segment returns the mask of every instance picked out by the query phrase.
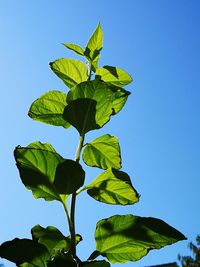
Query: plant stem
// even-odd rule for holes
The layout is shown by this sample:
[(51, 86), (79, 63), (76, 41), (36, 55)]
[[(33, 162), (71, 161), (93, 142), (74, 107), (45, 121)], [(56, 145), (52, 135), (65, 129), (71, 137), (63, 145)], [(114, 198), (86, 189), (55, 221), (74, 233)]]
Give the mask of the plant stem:
[[(75, 212), (76, 196), (76, 192), (72, 194), (71, 203), (70, 218), (71, 228), (70, 232), (71, 236), (71, 252), (74, 258), (76, 258), (76, 239), (75, 222)], [(84, 141), (84, 135), (80, 135), (79, 143), (78, 146), (75, 158), (76, 163), (77, 162), (79, 162), (80, 158), (80, 156)]]

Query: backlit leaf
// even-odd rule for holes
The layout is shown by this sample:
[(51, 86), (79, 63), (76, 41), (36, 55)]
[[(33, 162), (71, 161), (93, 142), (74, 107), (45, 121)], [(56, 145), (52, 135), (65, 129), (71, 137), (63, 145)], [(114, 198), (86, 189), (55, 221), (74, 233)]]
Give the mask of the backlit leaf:
[(102, 29), (100, 24), (100, 22), (92, 35), (89, 40), (86, 47), (85, 52), (85, 56), (89, 58), (92, 62), (93, 61), (98, 57), (99, 57), (100, 50), (102, 49), (103, 45), (103, 34)]
[(78, 60), (63, 58), (62, 58), (50, 63), (50, 66), (53, 72), (70, 88), (71, 88), (77, 84), (87, 80), (87, 69), (86, 65), (82, 62)]
[(122, 87), (132, 82), (132, 77), (125, 71), (117, 67), (107, 66), (102, 67), (104, 68), (98, 68), (96, 71), (96, 77), (100, 79), (105, 82), (112, 84), (116, 86), (118, 86)]
[(109, 204), (124, 205), (128, 205), (133, 204), (139, 201), (139, 196), (137, 192), (133, 187), (130, 180), (129, 176), (124, 172), (118, 170), (112, 169), (108, 169), (108, 170), (99, 175), (92, 183), (86, 186), (87, 192), (88, 194), (96, 200), (102, 202)]
[(86, 144), (83, 154), (83, 161), (88, 165), (93, 167), (94, 166), (104, 169), (112, 168), (119, 169), (121, 168), (121, 162), (120, 149), (119, 145), (118, 140), (115, 136), (111, 136), (107, 134), (104, 135), (96, 139), (91, 142)]
[(96, 247), (97, 250), (112, 263), (123, 263), (129, 261), (136, 261), (140, 259), (148, 253), (152, 249), (159, 249), (167, 245), (173, 244), (178, 241), (186, 239), (183, 234), (178, 231), (163, 221), (159, 219), (153, 218), (144, 218), (136, 216), (130, 215), (116, 215), (98, 222), (95, 233)]
[(35, 198), (43, 198), (46, 200), (57, 200), (62, 201), (61, 195), (63, 193), (59, 191), (54, 184), (57, 165), (65, 160), (58, 154), (56, 152), (51, 145), (47, 144), (43, 144), (39, 142), (35, 142), (26, 147), (16, 147), (14, 154), (18, 169), (19, 169), (21, 179), (24, 184), (27, 188), (31, 190)]
[(92, 81), (89, 81), (81, 83), (76, 86), (68, 93), (67, 98), (67, 102), (68, 104), (64, 112), (64, 119), (74, 126), (80, 133), (85, 133), (93, 129), (101, 128), (106, 122), (108, 122), (113, 112), (113, 93), (107, 84), (96, 80)]
[(48, 251), (44, 245), (40, 244), (35, 241), (27, 239), (20, 239), (16, 238), (11, 241), (4, 242), (0, 247), (0, 257), (4, 258), (14, 263), (18, 266), (20, 265), (24, 267), (32, 266), (32, 265), (36, 267), (46, 267), (46, 261), (50, 259), (50, 255)]
[(29, 110), (28, 114), (32, 119), (45, 123), (56, 126), (61, 126), (65, 128), (67, 128), (71, 125), (63, 119), (63, 115), (64, 109), (67, 103), (66, 102), (66, 94), (62, 92), (58, 91), (49, 91), (33, 102)]
[(130, 92), (125, 90), (125, 89), (118, 87), (114, 86), (112, 86), (110, 87), (113, 92), (113, 107), (114, 113), (113, 115), (118, 113), (122, 109), (126, 102), (128, 97), (130, 94)]
[(84, 52), (83, 48), (78, 45), (74, 44), (64, 44), (65, 47), (71, 50), (80, 55), (84, 56)]

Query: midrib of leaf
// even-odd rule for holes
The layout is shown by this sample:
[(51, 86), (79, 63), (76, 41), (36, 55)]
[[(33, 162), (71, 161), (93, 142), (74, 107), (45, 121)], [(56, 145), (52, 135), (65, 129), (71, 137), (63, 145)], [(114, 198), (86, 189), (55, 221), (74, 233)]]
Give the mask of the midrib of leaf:
[(86, 124), (88, 123), (86, 123), (89, 116), (89, 112), (91, 109), (91, 104), (89, 104), (88, 107), (86, 115), (84, 119), (83, 128), (81, 134), (81, 136), (84, 136), (85, 132)]
[[(72, 64), (75, 68), (76, 69), (78, 74), (81, 81), (83, 80), (82, 77), (83, 79), (82, 74), (82, 72), (81, 74), (80, 69), (76, 66), (77, 65), (73, 63), (75, 62), (71, 62)], [(83, 63), (80, 61), (83, 65), (84, 63)], [(76, 80), (75, 83), (77, 84)], [(85, 66), (86, 65), (84, 65), (84, 66)]]
[[(119, 193), (115, 193), (116, 191), (113, 192), (113, 191), (106, 189), (102, 190), (110, 193), (112, 193), (108, 195), (115, 195), (119, 196), (124, 199), (129, 200), (131, 199), (125, 197)], [(99, 188), (96, 186), (92, 187), (88, 187), (88, 189)], [(109, 181), (117, 182), (116, 181), (116, 179), (109, 179)], [(98, 184), (96, 185), (101, 184), (102, 181), (106, 181), (102, 179), (101, 181), (97, 183)], [(120, 180), (122, 183), (127, 184), (126, 182)], [(131, 185), (130, 187), (132, 188)]]

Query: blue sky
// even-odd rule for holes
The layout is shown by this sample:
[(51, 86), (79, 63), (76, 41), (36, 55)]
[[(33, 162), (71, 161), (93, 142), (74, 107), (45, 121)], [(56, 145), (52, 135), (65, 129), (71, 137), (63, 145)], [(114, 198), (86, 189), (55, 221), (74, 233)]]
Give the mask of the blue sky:
[[(66, 87), (49, 69), (48, 62), (61, 57), (75, 58), (73, 54), (60, 44), (74, 42), (84, 46), (99, 20), (104, 32), (104, 44), (100, 64), (118, 66), (126, 70), (132, 75), (134, 82), (126, 88), (132, 93), (124, 110), (100, 131), (88, 134), (87, 141), (91, 141), (98, 136), (105, 133), (118, 136), (121, 146), (123, 170), (129, 174), (135, 187), (141, 195), (140, 203), (129, 207), (109, 206), (96, 202), (84, 193), (77, 202), (77, 230), (83, 235), (84, 241), (79, 246), (79, 254), (84, 260), (94, 248), (93, 234), (97, 220), (116, 214), (130, 213), (141, 216), (160, 218), (179, 230), (187, 236), (189, 241), (194, 241), (199, 231), (199, 211), (200, 163), (200, 126), (199, 122), (200, 108), (200, 78), (200, 36), (199, 32), (200, 22), (199, 11), (200, 5), (198, 0), (136, 0), (110, 1), (104, 0), (97, 2), (91, 0), (79, 1), (60, 0), (56, 1), (23, 0), (15, 1), (7, 0), (0, 3), (0, 60), (1, 124), (0, 153), (0, 177), (1, 199), (0, 242), (19, 237), (30, 237), (30, 229), (37, 223), (43, 226), (54, 225), (67, 234), (67, 228), (63, 210), (57, 203), (34, 199), (30, 191), (26, 190), (20, 180), (13, 156), (13, 149), (18, 145), (25, 146), (36, 140), (51, 143), (59, 153), (68, 158), (73, 158), (79, 137), (73, 129), (66, 130), (33, 121), (26, 115), (30, 104), (43, 93), (54, 89), (66, 91)], [(123, 266), (143, 266), (176, 261), (178, 253), (185, 254), (189, 252), (187, 248), (188, 241), (184, 241), (157, 251), (151, 252), (141, 262), (129, 263)], [(97, 172), (93, 171), (88, 174), (89, 182)], [(14, 266), (6, 261), (1, 261), (8, 267)]]

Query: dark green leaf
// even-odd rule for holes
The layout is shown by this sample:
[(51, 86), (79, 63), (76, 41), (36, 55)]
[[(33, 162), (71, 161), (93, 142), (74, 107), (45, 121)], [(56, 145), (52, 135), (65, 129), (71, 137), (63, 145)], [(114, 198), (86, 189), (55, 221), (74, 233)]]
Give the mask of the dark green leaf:
[(75, 261), (70, 253), (66, 253), (68, 254), (62, 254), (56, 255), (56, 257), (52, 259), (52, 260), (47, 263), (47, 267), (66, 267), (64, 266), (69, 267), (76, 267), (78, 266), (76, 261)]
[(109, 262), (108, 262), (104, 260), (99, 260), (101, 261), (93, 261), (83, 262), (81, 265), (81, 267), (110, 267), (110, 266)]
[(130, 180), (129, 176), (124, 172), (118, 170), (112, 169), (108, 169), (108, 170), (101, 174), (90, 184), (86, 186), (87, 192), (88, 194), (96, 200), (102, 202), (109, 204), (126, 205), (134, 204), (135, 203), (139, 201), (139, 196), (137, 192), (133, 187)]
[(122, 87), (132, 82), (132, 78), (128, 73), (121, 69), (117, 67), (107, 66), (102, 67), (104, 68), (98, 68), (95, 73), (98, 78), (105, 82), (109, 83), (113, 85)]
[[(23, 264), (22, 266), (29, 266), (46, 267), (46, 261), (50, 259), (50, 255), (48, 251), (44, 245), (40, 244), (35, 241), (27, 239), (19, 239), (17, 238), (11, 241), (8, 241), (4, 243), (0, 246), (0, 257), (4, 258), (10, 261), (15, 263), (18, 266), (22, 264)], [(23, 263), (27, 263), (25, 265)]]
[(71, 88), (77, 84), (87, 80), (87, 68), (84, 63), (78, 60), (63, 58), (62, 58), (50, 63), (50, 66), (53, 72), (70, 88)]
[(86, 98), (81, 98), (73, 101), (70, 101), (68, 105), (66, 106), (63, 117), (68, 122), (76, 128), (80, 134), (81, 135), (85, 134), (86, 133), (91, 130), (100, 128), (100, 127), (96, 122), (96, 101)]
[(89, 40), (86, 47), (84, 55), (92, 61), (95, 61), (95, 59), (99, 58), (99, 54), (101, 49), (102, 49), (103, 45), (103, 34), (100, 23), (99, 23), (97, 27), (92, 35)]
[(63, 119), (63, 115), (64, 109), (67, 103), (66, 102), (66, 94), (59, 91), (49, 91), (33, 102), (29, 110), (28, 114), (32, 119), (45, 123), (56, 126), (61, 126), (65, 128), (67, 128), (71, 125)]
[(112, 168), (119, 169), (121, 168), (121, 162), (120, 149), (119, 145), (118, 140), (115, 136), (111, 136), (108, 134), (106, 134), (98, 138), (87, 144), (84, 150), (83, 155), (83, 161), (88, 165), (93, 167), (94, 166), (104, 169)]
[(74, 44), (64, 44), (65, 47), (71, 50), (80, 55), (84, 56), (84, 52), (83, 48), (78, 45)]
[(95, 233), (96, 245), (96, 249), (112, 263), (122, 263), (128, 261), (136, 261), (140, 259), (148, 253), (152, 249), (159, 249), (167, 245), (173, 244), (178, 241), (186, 239), (183, 234), (178, 231), (161, 220), (154, 218), (144, 218), (136, 216), (130, 215), (116, 215), (98, 222)]
[(46, 200), (57, 200), (61, 201), (63, 192), (60, 192), (58, 187), (57, 189), (54, 183), (55, 175), (57, 167), (60, 163), (65, 160), (58, 154), (56, 152), (51, 145), (47, 144), (43, 144), (39, 142), (31, 143), (28, 147), (17, 147), (14, 152), (15, 159), (19, 170), (21, 179), (24, 184), (27, 188), (31, 190), (35, 198), (43, 198)]
[(33, 227), (31, 231), (33, 239), (34, 240), (43, 245), (47, 248), (49, 252), (52, 257), (56, 255), (59, 251), (68, 251), (69, 247), (69, 238), (67, 241), (67, 238), (56, 228), (52, 226), (48, 226), (47, 228), (44, 228), (39, 225), (37, 225)]
[[(89, 81), (81, 83), (76, 86), (68, 93), (67, 98), (68, 105), (67, 106), (64, 113), (64, 118), (74, 126), (76, 127), (79, 132), (83, 132), (85, 133), (90, 130), (99, 128), (103, 126), (107, 122), (108, 122), (113, 112), (113, 93), (107, 84), (96, 80), (92, 81)], [(70, 115), (66, 116), (66, 110), (70, 111)], [(75, 100), (80, 100), (77, 102), (73, 102), (76, 104), (70, 104)]]
[(72, 160), (66, 160), (58, 164), (56, 171), (54, 183), (54, 185), (60, 194), (66, 194), (68, 195), (72, 193), (76, 192), (76, 190), (80, 188), (84, 183), (85, 176), (85, 172), (84, 171), (79, 163)]

